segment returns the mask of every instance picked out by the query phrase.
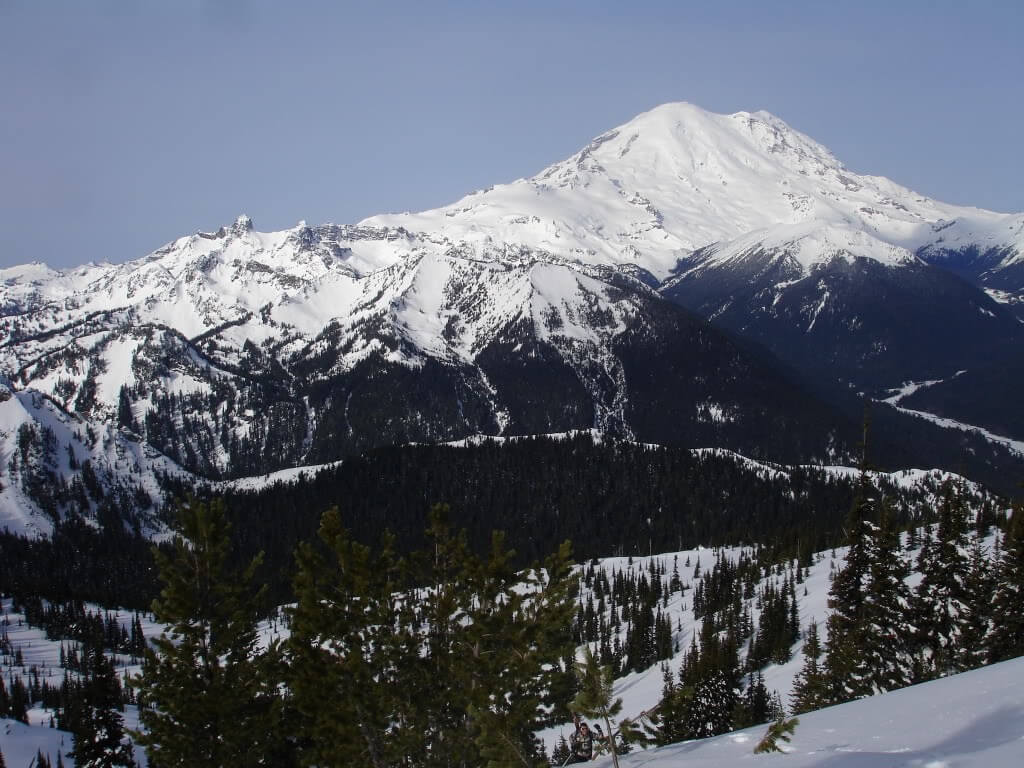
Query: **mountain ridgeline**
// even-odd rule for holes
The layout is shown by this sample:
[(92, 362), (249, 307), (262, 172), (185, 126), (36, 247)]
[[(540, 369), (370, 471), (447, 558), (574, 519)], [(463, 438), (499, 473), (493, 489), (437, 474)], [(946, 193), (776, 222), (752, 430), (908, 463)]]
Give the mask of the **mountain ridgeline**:
[[(71, 513), (95, 518), (112, 493), (130, 501), (124, 516), (133, 527), (157, 529), (162, 488), (249, 477), (356, 457), (380, 447), (453, 441), (476, 435), (519, 436), (594, 429), (609, 436), (682, 448), (725, 448), (760, 460), (824, 464), (855, 463), (864, 401), (928, 381), (902, 409), (873, 406), (874, 462), (887, 468), (937, 465), (1007, 491), (1024, 472), (1024, 403), (999, 373), (1018, 364), (1024, 339), (1024, 216), (942, 204), (880, 177), (853, 173), (821, 145), (765, 112), (716, 115), (687, 104), (667, 104), (600, 136), (581, 151), (534, 176), (482, 190), (436, 211), (376, 216), (354, 225), (305, 225), (262, 234), (245, 215), (229, 226), (180, 238), (137, 261), (54, 270), (37, 263), (2, 270), (0, 285), (0, 447), (8, 458), (0, 468), (0, 527), (45, 534)], [(938, 415), (964, 422), (962, 430), (936, 424)], [(983, 425), (999, 439), (966, 430)], [(970, 382), (983, 389), (980, 407)]]

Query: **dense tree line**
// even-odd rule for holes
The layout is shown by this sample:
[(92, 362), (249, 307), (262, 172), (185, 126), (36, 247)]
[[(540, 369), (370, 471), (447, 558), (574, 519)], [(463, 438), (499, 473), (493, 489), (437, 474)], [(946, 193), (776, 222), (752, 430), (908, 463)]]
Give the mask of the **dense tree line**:
[(190, 502), (182, 508), (181, 534), (170, 553), (159, 556), (164, 587), (154, 607), (155, 616), (169, 628), (147, 654), (139, 687), (140, 717), (146, 730), (138, 736), (155, 768), (202, 765), (415, 766), (544, 766), (547, 759), (533, 732), (547, 723), (567, 718), (565, 707), (575, 693), (574, 671), (563, 662), (574, 647), (570, 629), (576, 580), (571, 575), (568, 542), (526, 572), (519, 570), (502, 534), (495, 533), (483, 554), (475, 553), (465, 532), (452, 529), (441, 507), (433, 510), (427, 532), (430, 548), (400, 558), (388, 534), (374, 547), (355, 542), (334, 509), (323, 516), (317, 539), (300, 546), (289, 639), (261, 648), (255, 630), (261, 594), (254, 584), (258, 558), (240, 570), (230, 564), (228, 528), (221, 502)]
[[(235, 540), (234, 563), (239, 566), (261, 551), (266, 555), (259, 575), (275, 604), (291, 602), (295, 546), (316, 534), (319, 511), (336, 505), (347, 510), (346, 524), (359, 542), (371, 543), (383, 527), (395, 532), (395, 549), (402, 554), (422, 547), (430, 505), (442, 499), (450, 504), (453, 524), (467, 529), (474, 548), (486, 546), (490, 529), (504, 528), (521, 565), (544, 556), (552, 543), (571, 537), (579, 558), (676, 550), (691, 546), (759, 541), (768, 560), (798, 557), (805, 564), (811, 553), (841, 543), (844, 514), (854, 499), (857, 482), (808, 467), (777, 473), (752, 471), (729, 455), (644, 446), (585, 435), (564, 440), (537, 438), (464, 447), (416, 446), (381, 448), (288, 484), (279, 484), (257, 491), (227, 491), (224, 497)], [(81, 513), (64, 514), (50, 540), (25, 538), (0, 531), (0, 591), (38, 595), (57, 602), (72, 599), (144, 609), (158, 592), (150, 546), (122, 507), (122, 496), (107, 494), (92, 513), (99, 526), (91, 525)], [(928, 521), (920, 513), (927, 489), (913, 491), (883, 486), (878, 489), (896, 500), (893, 525), (906, 526)], [(167, 507), (193, 489), (170, 476), (162, 478)]]
[[(570, 537), (580, 559), (757, 541), (776, 559), (809, 554), (842, 542), (841, 527), (856, 490), (856, 482), (804, 466), (780, 473), (752, 471), (730, 455), (658, 448), (582, 435), (562, 440), (536, 438), (463, 447), (411, 446), (378, 449), (292, 483), (275, 485), (258, 491), (228, 491), (223, 494), (242, 560), (264, 551), (264, 577), (276, 602), (289, 601), (294, 547), (315, 533), (319, 511), (336, 505), (347, 510), (346, 523), (358, 541), (370, 543), (382, 527), (394, 532), (399, 553), (423, 547), (430, 505), (441, 500), (450, 504), (453, 523), (468, 530), (473, 546), (484, 547), (491, 528), (504, 528), (523, 565), (544, 555), (553, 543)], [(926, 491), (885, 488), (898, 502), (895, 513), (900, 524), (920, 523), (917, 512)], [(188, 489), (168, 481), (169, 492), (185, 495)]]
[(75, 515), (55, 525), (50, 538), (33, 538), (0, 531), (0, 593), (13, 595), (18, 599), (41, 597), (55, 602), (82, 601), (140, 609), (147, 608), (159, 589), (151, 542), (138, 531), (127, 530), (119, 515), (101, 519), (98, 528)]

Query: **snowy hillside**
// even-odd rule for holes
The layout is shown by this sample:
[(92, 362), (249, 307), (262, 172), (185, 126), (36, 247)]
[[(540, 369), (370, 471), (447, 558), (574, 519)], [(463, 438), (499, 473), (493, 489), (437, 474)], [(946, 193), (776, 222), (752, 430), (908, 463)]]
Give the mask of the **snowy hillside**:
[[(1017, 660), (932, 683), (802, 716), (790, 754), (801, 755), (800, 765), (836, 764), (828, 760), (855, 758), (849, 752), (864, 753), (865, 766), (880, 753), (900, 754), (901, 765), (923, 765), (918, 757), (939, 760), (978, 753), (995, 766), (1016, 765), (1010, 758), (1024, 756), (1024, 699), (1019, 692), (1024, 679), (1024, 662)], [(577, 566), (581, 581), (580, 612), (587, 605), (599, 605), (595, 620), (610, 625), (617, 623), (611, 612), (615, 600), (610, 592), (597, 593), (602, 574), (609, 585), (629, 582), (659, 584), (658, 612), (670, 625), (672, 649), (666, 658), (640, 671), (625, 673), (616, 680), (614, 694), (624, 699), (623, 716), (634, 716), (657, 705), (662, 691), (662, 664), (676, 670), (702, 624), (694, 609), (698, 594), (708, 597), (721, 574), (720, 563), (734, 564), (754, 553), (750, 548), (696, 549), (636, 558), (604, 558)], [(810, 556), (810, 564), (802, 568), (789, 564), (762, 570), (742, 604), (755, 629), (772, 599), (792, 587), (801, 628), (815, 620), (825, 642), (828, 595), (834, 573), (844, 565), (845, 548)], [(34, 674), (57, 685), (62, 677), (62, 643), (27, 625), (6, 599), (3, 603), (2, 635), (9, 647), (2, 659), (4, 680), (19, 678), (28, 684)], [(764, 731), (762, 727), (627, 757), (625, 765), (671, 765), (684, 757), (711, 766), (752, 758), (751, 750)], [(30, 728), (10, 721), (0, 721), (4, 754), (11, 766), (11, 755), (34, 754), (36, 749), (55, 750), (63, 737), (65, 750), (71, 745), (68, 736), (47, 727), (52, 712), (36, 705), (28, 713)], [(802, 638), (789, 647), (790, 661), (768, 665), (763, 671), (765, 684), (788, 708), (794, 679), (802, 665)], [(629, 634), (639, 616), (613, 630), (614, 644), (629, 653)], [(287, 629), (275, 620), (261, 623), (262, 642), (287, 636)], [(120, 676), (138, 672), (137, 662), (123, 654), (114, 654)], [(550, 750), (572, 726), (548, 728), (542, 735)], [(154, 637), (162, 628), (142, 616), (141, 627), (145, 637)], [(134, 620), (131, 612), (113, 612), (110, 617), (128, 629)], [(994, 533), (984, 540), (984, 552), (991, 557), (995, 541)], [(916, 562), (918, 550), (909, 547), (902, 556), (909, 563)], [(752, 639), (741, 647), (741, 659), (752, 653)], [(129, 726), (136, 723), (135, 709), (130, 707), (126, 716)], [(915, 585), (920, 577), (914, 573), (907, 582)], [(979, 762), (954, 762), (965, 765), (983, 765)]]
[[(792, 766), (796, 768), (862, 768), (881, 766), (896, 768), (1014, 768), (1024, 761), (1024, 659), (1017, 659), (877, 696), (801, 715), (790, 745), (781, 744), (786, 755), (754, 755), (752, 750), (766, 732), (763, 726), (698, 741), (686, 742), (619, 758), (622, 768), (672, 768), (682, 765), (704, 768), (731, 768), (744, 765)], [(602, 766), (612, 765), (609, 757), (593, 763)]]
[(0, 528), (46, 536), (55, 522), (71, 508), (90, 519), (103, 502), (115, 504), (122, 519), (146, 532), (155, 533), (164, 527), (153, 517), (161, 496), (157, 474), (188, 475), (176, 465), (131, 434), (105, 424), (94, 425), (72, 412), (65, 411), (39, 392), (13, 390), (8, 382), (0, 381)]

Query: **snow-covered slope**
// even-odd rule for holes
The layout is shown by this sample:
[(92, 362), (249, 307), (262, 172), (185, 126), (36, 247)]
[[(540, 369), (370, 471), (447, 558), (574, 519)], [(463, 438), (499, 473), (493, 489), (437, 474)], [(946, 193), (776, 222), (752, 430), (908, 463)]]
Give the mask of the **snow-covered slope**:
[[(1024, 658), (895, 692), (801, 716), (788, 757), (755, 757), (751, 752), (764, 731), (764, 726), (704, 740), (640, 752), (623, 758), (623, 766), (674, 766), (683, 762), (722, 768), (747, 760), (772, 761), (779, 758), (802, 766), (915, 766), (934, 765), (1017, 766), (1024, 755)], [(712, 584), (714, 565), (720, 558), (735, 563), (750, 548), (699, 548), (647, 557), (607, 557), (578, 567), (581, 578), (588, 569), (605, 573), (612, 584), (616, 575), (630, 580), (658, 572), (666, 599), (658, 607), (669, 618), (677, 651), (667, 664), (676, 671), (700, 624), (693, 611), (693, 600), (699, 586)], [(6, 599), (0, 605), (10, 624), (5, 628), (14, 649), (23, 651), (23, 665), (8, 664), (3, 674), (27, 679), (34, 665), (44, 679), (60, 679), (60, 640), (48, 640), (42, 630), (22, 624)], [(847, 551), (843, 548), (815, 554), (796, 587), (801, 627), (815, 619), (823, 641), (827, 636), (828, 593), (835, 570), (842, 567)], [(0, 720), (5, 757), (38, 748), (56, 750), (60, 738), (46, 726), (51, 713), (38, 706), (29, 712), (31, 728)], [(658, 703), (662, 685), (660, 663), (643, 671), (626, 674), (615, 681), (614, 695), (623, 699), (622, 717), (635, 716)], [(787, 707), (794, 677), (803, 664), (799, 640), (788, 663), (770, 665), (763, 671), (767, 689), (778, 691)], [(768, 568), (744, 602), (756, 628), (761, 612), (760, 594), (768, 587), (777, 590), (796, 574), (796, 568)], [(273, 619), (260, 625), (262, 641), (287, 636), (287, 629)], [(541, 732), (549, 749), (570, 732), (570, 724)], [(161, 628), (143, 616), (142, 627), (147, 638), (159, 634)], [(138, 672), (138, 667), (120, 656), (118, 674)], [(124, 626), (131, 626), (132, 612), (114, 613)], [(983, 541), (986, 553), (992, 555), (995, 539), (993, 534)], [(671, 591), (672, 574), (678, 574), (683, 591)], [(624, 621), (617, 636), (624, 643), (630, 625)], [(583, 587), (581, 605), (593, 598), (592, 590)], [(919, 551), (909, 550), (902, 555), (912, 565)], [(756, 469), (775, 472), (779, 469), (757, 464)], [(889, 476), (889, 482), (906, 482), (908, 478)], [(919, 576), (911, 575), (907, 583), (915, 583)], [(134, 726), (135, 711), (127, 713)], [(606, 606), (607, 592), (599, 605)], [(71, 746), (66, 739), (62, 751)]]
[(154, 517), (161, 495), (158, 475), (188, 476), (181, 468), (133, 435), (108, 425), (90, 423), (76, 414), (64, 410), (47, 397), (36, 391), (13, 391), (8, 382), (0, 380), (0, 529), (35, 535), (49, 535), (55, 522), (72, 510), (90, 519), (102, 503), (111, 503), (126, 524), (154, 534), (163, 527)]
[[(660, 106), (597, 138), (578, 153), (530, 178), (492, 187), (434, 211), (374, 216), (356, 225), (306, 226), (261, 234), (246, 215), (218, 231), (181, 237), (137, 261), (54, 270), (38, 263), (0, 270), (0, 370), (17, 390), (34, 389), (98, 425), (127, 428), (186, 469), (217, 480), (330, 461), (377, 444), (458, 439), (475, 433), (517, 434), (598, 428), (652, 440), (748, 449), (736, 436), (695, 427), (709, 398), (748, 436), (759, 408), (790, 425), (806, 397), (789, 382), (664, 300), (676, 301), (766, 345), (810, 380), (825, 372), (863, 389), (945, 376), (1022, 343), (1024, 329), (1009, 311), (977, 288), (924, 260), (964, 268), (963, 259), (983, 259), (985, 274), (1016, 275), (1024, 241), (1024, 217), (940, 204), (880, 177), (857, 175), (811, 139), (764, 112), (718, 115), (681, 103)], [(997, 296), (1013, 301), (1017, 287), (1003, 279)], [(813, 418), (833, 433), (834, 417)], [(817, 446), (803, 457), (826, 458)]]
[(465, 243), (482, 255), (496, 244), (514, 243), (591, 263), (636, 264), (663, 280), (692, 252), (716, 243), (718, 259), (727, 260), (756, 244), (783, 250), (805, 270), (836, 255), (869, 257), (886, 264), (911, 263), (917, 249), (954, 250), (971, 246), (1007, 249), (1006, 265), (1021, 261), (1024, 248), (1024, 214), (1008, 215), (939, 203), (881, 177), (858, 174), (848, 169), (824, 147), (767, 112), (714, 114), (687, 103), (664, 104), (593, 140), (584, 150), (534, 176), (474, 193), (447, 207), (422, 213), (376, 216), (362, 222), (364, 226), (402, 228), (414, 233), (431, 233), (453, 243)]
[[(1015, 768), (1024, 762), (1024, 659), (1017, 659), (881, 695), (801, 715), (790, 744), (781, 744), (786, 754), (754, 755), (752, 750), (766, 732), (763, 726), (702, 740), (683, 743), (620, 757), (621, 768), (674, 768), (681, 765), (705, 768), (733, 768), (737, 766), (784, 766), (796, 768)], [(610, 757), (594, 763), (595, 767), (611, 765)]]

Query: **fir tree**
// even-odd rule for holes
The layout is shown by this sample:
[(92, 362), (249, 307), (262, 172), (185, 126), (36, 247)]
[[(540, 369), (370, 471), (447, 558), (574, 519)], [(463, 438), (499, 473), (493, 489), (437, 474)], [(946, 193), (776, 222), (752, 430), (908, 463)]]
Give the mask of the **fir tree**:
[(563, 733), (561, 734), (558, 742), (552, 751), (551, 758), (553, 765), (558, 766), (562, 766), (566, 764), (571, 754), (570, 747)]
[(962, 494), (948, 481), (944, 486), (942, 499), (938, 510), (939, 518), (935, 540), (929, 543), (922, 552), (920, 566), (922, 577), (914, 599), (914, 617), (918, 630), (918, 640), (926, 654), (924, 677), (937, 677), (963, 670), (960, 649), (966, 632), (971, 600), (969, 592), (970, 564), (970, 547), (968, 537), (968, 511)]
[(794, 680), (791, 701), (792, 712), (800, 714), (822, 708), (829, 705), (830, 701), (828, 686), (824, 671), (818, 662), (822, 652), (817, 624), (813, 619), (808, 627), (803, 649), (804, 665)]
[(543, 568), (532, 567), (525, 575), (517, 573), (512, 566), (514, 552), (505, 548), (503, 533), (494, 533), (489, 559), (471, 561), (473, 566), (464, 582), (471, 598), (464, 612), (461, 645), (472, 661), (464, 667), (474, 671), (467, 684), (475, 699), (469, 710), (472, 725), (480, 731), (475, 741), (487, 768), (529, 768), (543, 762), (542, 748), (533, 733), (544, 718), (542, 705), (563, 653), (571, 649), (571, 637), (567, 632), (575, 599), (575, 580), (570, 569), (570, 544), (566, 542), (546, 560)]
[(826, 671), (830, 692), (830, 703), (838, 703), (871, 694), (870, 685), (864, 678), (863, 656), (866, 604), (868, 597), (875, 525), (869, 519), (872, 506), (867, 470), (862, 467), (858, 493), (849, 513), (846, 530), (849, 538), (849, 549), (844, 566), (836, 575), (830, 589), (828, 604), (832, 612), (827, 619)]
[(725, 674), (719, 670), (715, 670), (697, 682), (686, 718), (686, 728), (690, 738), (703, 738), (725, 733), (733, 729), (733, 718), (736, 702), (736, 691)]
[(1014, 507), (1003, 542), (1002, 555), (997, 565), (997, 581), (991, 607), (993, 616), (997, 618), (987, 639), (987, 648), (990, 661), (997, 662), (1024, 655), (1024, 504), (1017, 503)]
[[(293, 694), (293, 705), (299, 716), (296, 724), (303, 765), (336, 765), (360, 763), (380, 768), (399, 758), (387, 737), (391, 723), (388, 713), (395, 692), (392, 641), (397, 609), (392, 597), (394, 573), (388, 550), (374, 558), (370, 548), (353, 541), (335, 508), (324, 513), (318, 535), (322, 546), (307, 543), (298, 549), (295, 584), (296, 604), (290, 613), (291, 634), (286, 647), (289, 661), (289, 685)], [(398, 727), (404, 726), (399, 709), (395, 718)]]
[(133, 735), (145, 748), (152, 764), (165, 768), (177, 766), (247, 766), (260, 764), (280, 737), (271, 729), (271, 712), (276, 691), (258, 672), (255, 626), (261, 595), (252, 585), (258, 559), (240, 574), (229, 566), (230, 541), (222, 503), (215, 501), (208, 504), (192, 501), (179, 507), (180, 535), (175, 539), (172, 554), (156, 553), (164, 586), (153, 606), (154, 618), (168, 627), (146, 652), (142, 674), (138, 683), (143, 731)]
[(685, 710), (685, 703), (680, 700), (679, 689), (676, 683), (674, 674), (668, 664), (663, 664), (662, 669), (663, 682), (661, 694), (654, 716), (651, 720), (649, 735), (654, 743), (661, 746), (683, 740), (684, 736), (680, 735), (682, 719), (682, 714)]
[(976, 538), (971, 542), (967, 578), (967, 609), (963, 618), (961, 639), (955, 650), (957, 667), (964, 670), (974, 669), (987, 663), (988, 653), (986, 642), (991, 631), (993, 623), (992, 601), (996, 586), (996, 569), (990, 562), (985, 547), (980, 539)]
[(895, 690), (911, 683), (913, 665), (912, 648), (910, 642), (916, 628), (908, 621), (911, 593), (905, 582), (910, 569), (901, 556), (899, 537), (891, 528), (890, 503), (882, 502), (879, 523), (875, 533), (869, 570), (869, 584), (864, 606), (864, 623), (861, 647), (858, 654), (854, 674), (872, 694)]

